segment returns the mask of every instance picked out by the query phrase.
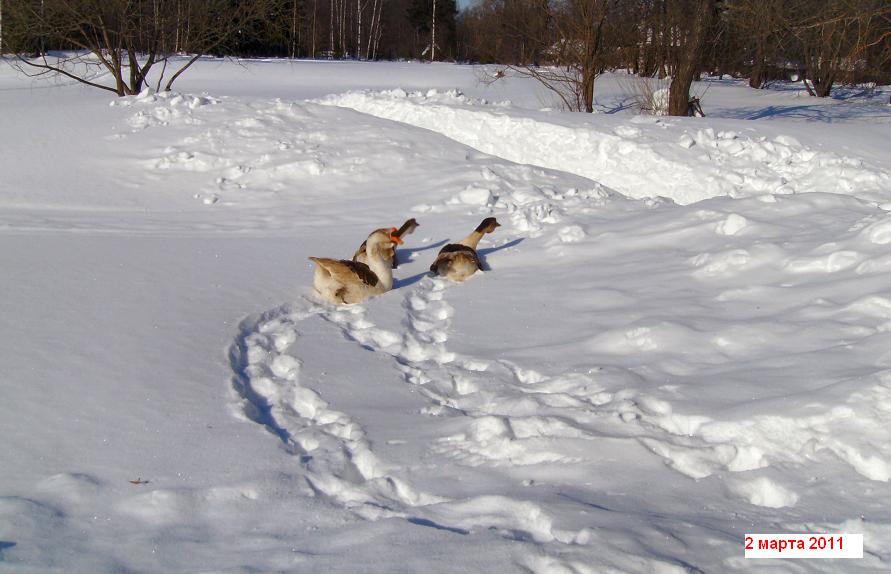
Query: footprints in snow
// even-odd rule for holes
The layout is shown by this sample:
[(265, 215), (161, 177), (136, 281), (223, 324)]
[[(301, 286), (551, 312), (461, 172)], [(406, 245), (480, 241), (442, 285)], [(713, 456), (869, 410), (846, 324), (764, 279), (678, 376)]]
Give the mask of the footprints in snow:
[[(517, 456), (523, 456), (526, 443), (546, 435), (576, 436), (580, 433), (561, 421), (531, 416), (502, 423), (511, 427), (496, 428), (499, 417), (462, 411), (459, 402), (480, 411), (480, 399), (498, 399), (493, 389), (486, 389), (483, 375), (493, 364), (452, 354), (446, 347), (452, 308), (443, 300), (448, 284), (441, 279), (425, 278), (407, 295), (402, 305), (406, 312), (404, 333), (398, 334), (374, 326), (361, 306), (331, 308), (312, 305), (297, 309), (286, 307), (245, 323), (232, 355), (236, 387), (241, 399), (239, 414), (265, 426), (302, 459), (307, 484), (316, 493), (371, 519), (398, 516), (423, 524), (435, 524), (457, 529), (481, 527), (502, 531), (507, 536), (546, 541), (555, 539), (549, 514), (534, 503), (501, 496), (497, 511), (489, 511), (493, 498), (486, 493), (454, 501), (422, 491), (400, 478), (400, 468), (391, 469), (375, 455), (362, 427), (326, 402), (318, 393), (300, 384), (301, 363), (293, 353), (300, 345), (300, 323), (316, 316), (339, 327), (347, 338), (371, 350), (393, 356), (407, 383), (415, 385), (431, 402), (422, 412), (430, 416), (467, 415), (467, 422), (492, 453), (483, 463), (503, 458), (503, 442), (513, 442)], [(431, 454), (461, 459), (461, 447), (446, 439), (431, 447)], [(562, 457), (530, 455), (528, 463), (554, 461)], [(520, 380), (536, 380), (534, 373), (517, 370)]]
[(399, 515), (395, 508), (440, 502), (441, 498), (418, 492), (388, 470), (372, 451), (363, 428), (346, 414), (333, 408), (315, 391), (301, 384), (300, 375), (301, 361), (289, 353), (299, 341), (298, 323), (325, 313), (325, 309), (315, 304), (296, 309), (283, 308), (243, 325), (241, 334), (231, 353), (235, 372), (234, 385), (241, 399), (239, 414), (264, 426), (279, 437), (287, 448), (300, 456), (304, 466), (307, 485), (315, 494), (326, 497), (368, 518)]
[[(428, 447), (429, 454), (472, 467), (489, 467), (583, 463), (596, 452), (589, 442), (604, 437), (637, 440), (671, 463), (676, 470), (690, 476), (707, 477), (719, 469), (744, 470), (766, 466), (770, 454), (734, 446), (734, 440), (721, 440), (698, 432), (710, 419), (674, 414), (669, 404), (633, 391), (628, 372), (571, 373), (552, 377), (508, 362), (492, 363), (455, 354), (447, 348), (449, 326), (454, 310), (444, 299), (449, 285), (441, 279), (425, 278), (404, 297), (405, 329), (399, 334), (380, 328), (369, 321), (362, 306), (331, 308), (309, 305), (299, 309), (283, 308), (245, 325), (233, 352), (234, 383), (242, 399), (240, 414), (269, 428), (304, 464), (306, 485), (314, 492), (371, 519), (390, 516), (421, 517), (459, 529), (487, 522), (485, 516), (469, 511), (465, 501), (452, 501), (416, 488), (376, 456), (362, 426), (330, 405), (319, 393), (300, 384), (301, 362), (293, 352), (300, 346), (299, 323), (316, 316), (338, 326), (347, 338), (367, 348), (393, 357), (406, 382), (413, 385), (431, 402), (421, 413), (429, 416), (454, 417), (460, 430), (435, 441)], [(755, 504), (794, 500), (794, 494), (778, 496), (782, 486), (773, 489), (739, 478), (728, 491)], [(519, 523), (512, 528), (529, 532), (533, 539), (548, 539), (538, 522), (530, 526), (515, 516)], [(599, 378), (619, 389), (605, 389)], [(536, 505), (516, 499), (514, 505)], [(537, 515), (548, 516), (538, 506)]]

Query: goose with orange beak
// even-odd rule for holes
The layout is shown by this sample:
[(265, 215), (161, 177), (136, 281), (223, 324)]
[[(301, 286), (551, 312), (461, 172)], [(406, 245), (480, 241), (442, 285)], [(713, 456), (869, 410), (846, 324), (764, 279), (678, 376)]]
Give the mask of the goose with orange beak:
[[(410, 234), (420, 225), (413, 217), (404, 223), (393, 235), (400, 238)], [(367, 247), (367, 239), (361, 245), (354, 255), (352, 261), (368, 264)], [(395, 246), (384, 250), (381, 254), (384, 259), (390, 261), (393, 270), (398, 267), (398, 262), (396, 254)], [(382, 231), (382, 228), (373, 232)]]
[(370, 297), (383, 293), (391, 289), (393, 284), (392, 263), (384, 258), (383, 253), (394, 248), (395, 244), (403, 244), (402, 239), (396, 235), (397, 228), (381, 229), (372, 233), (366, 241), (367, 251), (367, 264), (355, 261), (325, 258), (309, 257), (316, 265), (314, 276), (314, 288), (325, 301), (337, 304), (352, 304), (359, 303)]
[(476, 249), (481, 238), (487, 233), (491, 233), (500, 225), (494, 217), (490, 217), (483, 220), (472, 233), (457, 243), (444, 246), (440, 251), (430, 270), (433, 274), (443, 276), (453, 281), (461, 282), (482, 268)]

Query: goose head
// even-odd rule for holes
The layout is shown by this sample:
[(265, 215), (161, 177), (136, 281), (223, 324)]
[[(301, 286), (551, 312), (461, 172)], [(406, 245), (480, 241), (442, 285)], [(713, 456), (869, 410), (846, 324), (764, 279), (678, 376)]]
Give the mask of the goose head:
[(394, 227), (389, 228), (380, 229), (372, 233), (367, 240), (367, 249), (370, 254), (377, 249), (387, 249), (397, 245), (403, 244), (403, 240), (396, 234), (398, 230)]
[(482, 221), (476, 229), (476, 231), (484, 234), (491, 233), (498, 227), (500, 227), (500, 225), (494, 217), (488, 217)]

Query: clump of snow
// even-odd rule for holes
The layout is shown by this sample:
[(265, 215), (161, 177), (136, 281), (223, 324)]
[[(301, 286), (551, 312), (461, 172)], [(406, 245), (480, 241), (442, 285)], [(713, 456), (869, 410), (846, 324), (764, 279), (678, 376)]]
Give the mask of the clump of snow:
[(487, 205), (494, 202), (495, 198), (489, 189), (482, 187), (478, 187), (468, 186), (467, 188), (458, 193), (456, 197), (454, 198), (457, 202), (469, 205)]
[(727, 484), (731, 492), (746, 499), (753, 505), (771, 508), (782, 508), (794, 506), (799, 499), (799, 495), (766, 477), (763, 476), (748, 480), (733, 480)]
[(670, 90), (666, 87), (653, 90), (652, 99), (652, 114), (658, 116), (667, 116), (669, 108)]
[(583, 228), (577, 225), (572, 225), (561, 228), (558, 232), (559, 239), (564, 243), (575, 243), (584, 239), (587, 235), (583, 229)]
[(726, 219), (718, 223), (715, 229), (716, 233), (723, 235), (735, 235), (748, 226), (748, 221), (743, 217), (737, 214), (729, 214)]

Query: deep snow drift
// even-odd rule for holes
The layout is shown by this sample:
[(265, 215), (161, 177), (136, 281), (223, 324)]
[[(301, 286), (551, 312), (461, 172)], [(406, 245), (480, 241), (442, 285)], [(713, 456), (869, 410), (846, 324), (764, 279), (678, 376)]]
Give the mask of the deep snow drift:
[[(171, 93), (115, 99), (74, 86), (33, 84), (0, 67), (0, 264), (0, 315), (6, 319), (0, 428), (0, 571), (574, 572), (879, 572), (889, 568), (891, 471), (891, 159), (884, 148), (891, 124), (886, 92), (849, 92), (825, 102), (803, 97), (791, 87), (758, 93), (730, 80), (710, 83), (704, 119), (641, 118), (625, 110), (615, 77), (602, 77), (597, 87), (601, 113), (589, 116), (546, 110), (538, 87), (515, 79), (483, 87), (473, 67), (447, 65), (204, 61)], [(348, 257), (373, 228), (399, 224), (415, 216), (422, 226), (406, 240), (394, 290), (358, 306), (333, 308), (312, 300), (310, 256)], [(864, 533), (863, 560), (746, 562), (741, 544), (745, 532)], [(459, 286), (425, 274), (438, 249), (494, 214), (503, 225), (480, 246), (488, 269)]]

